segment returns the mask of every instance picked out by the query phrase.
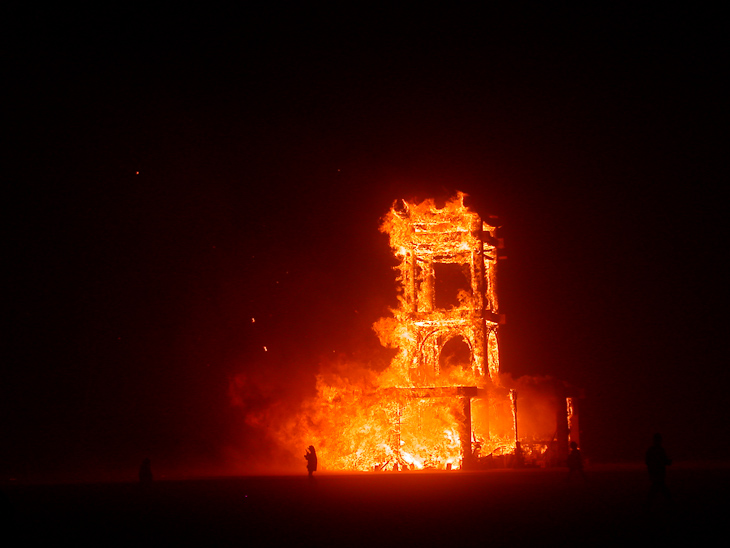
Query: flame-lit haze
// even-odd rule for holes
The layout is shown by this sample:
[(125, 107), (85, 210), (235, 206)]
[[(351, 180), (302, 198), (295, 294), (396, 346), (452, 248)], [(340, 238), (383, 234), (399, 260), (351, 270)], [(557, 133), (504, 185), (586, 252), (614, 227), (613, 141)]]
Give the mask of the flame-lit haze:
[[(181, 11), (159, 13), (100, 5), (82, 16), (60, 4), (7, 19), (5, 133), (7, 343), (2, 372), (0, 471), (7, 477), (132, 477), (146, 456), (156, 473), (246, 473), (274, 469), (305, 472), (304, 450), (316, 444), (322, 469), (460, 465), (467, 444), (481, 456), (510, 450), (515, 435), (537, 448), (564, 428), (566, 398), (574, 398), (580, 415), (581, 449), (590, 460), (639, 460), (657, 430), (674, 458), (726, 458), (728, 441), (724, 248), (727, 232), (722, 191), (727, 178), (721, 78), (722, 18), (692, 6), (534, 10), (512, 21), (493, 13), (398, 10), (313, 9), (223, 13), (201, 10), (188, 22)], [(397, 218), (407, 201), (415, 217), (435, 206), (461, 208), (456, 189), (465, 192), (464, 208), (498, 231), (494, 293), (484, 286), (484, 327), (498, 344), (479, 339), (468, 315), (483, 279), (462, 257), (404, 271)], [(459, 335), (426, 337), (441, 309), (464, 315)], [(423, 368), (411, 362), (409, 332), (424, 337)], [(464, 400), (469, 398), (473, 439), (465, 440)], [(416, 306), (422, 327), (407, 318)]]
[(262, 398), (261, 389), (243, 373), (232, 378), (229, 394), (233, 405), (243, 410), (247, 427), (260, 431), (265, 442), (277, 446), (276, 455), (288, 454), (290, 462), (296, 461), (298, 449), (314, 443), (324, 470), (451, 469), (474, 466), (514, 453), (518, 439), (532, 463), (546, 465), (550, 444), (559, 442), (559, 415), (565, 412), (565, 402), (549, 380), (526, 378), (515, 380), (500, 371), (498, 338), (497, 255), (503, 243), (496, 235), (497, 227), (482, 222), (479, 216), (464, 205), (464, 194), (460, 193), (439, 208), (433, 200), (395, 204), (383, 219), (379, 230), (389, 235), (391, 250), (398, 259), (398, 307), (371, 326), (383, 346), (397, 351), (391, 362), (382, 371), (348, 359), (324, 363), (316, 377), (316, 395), (305, 400), (297, 410), (275, 396)]

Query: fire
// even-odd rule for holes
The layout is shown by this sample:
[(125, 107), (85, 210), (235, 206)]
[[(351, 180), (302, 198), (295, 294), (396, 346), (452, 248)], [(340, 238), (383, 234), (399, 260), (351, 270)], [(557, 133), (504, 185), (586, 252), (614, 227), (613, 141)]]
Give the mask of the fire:
[[(398, 306), (389, 317), (379, 319), (373, 327), (383, 346), (398, 350), (390, 365), (382, 372), (344, 362), (316, 376), (316, 396), (305, 402), (299, 414), (269, 428), (280, 445), (295, 449), (315, 445), (323, 470), (454, 469), (484, 466), (514, 452), (517, 439), (517, 393), (502, 381), (510, 378), (500, 373), (499, 332), (500, 318), (497, 295), (497, 251), (502, 246), (495, 227), (464, 205), (464, 193), (459, 193), (441, 208), (432, 199), (419, 203), (397, 201), (383, 219), (380, 230), (389, 236), (390, 245), (397, 259)], [(545, 450), (554, 433), (542, 434), (546, 441), (537, 444), (541, 453)]]

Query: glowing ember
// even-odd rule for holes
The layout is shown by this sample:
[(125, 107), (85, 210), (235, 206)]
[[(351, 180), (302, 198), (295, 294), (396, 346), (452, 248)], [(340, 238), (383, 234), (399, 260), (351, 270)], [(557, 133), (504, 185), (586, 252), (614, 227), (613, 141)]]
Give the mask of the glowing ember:
[[(463, 205), (464, 194), (460, 193), (439, 209), (431, 199), (421, 203), (397, 202), (383, 219), (380, 230), (389, 235), (391, 247), (400, 262), (398, 267), (399, 305), (391, 317), (382, 318), (372, 326), (384, 346), (399, 350), (389, 367), (382, 372), (341, 363), (336, 371), (321, 372), (316, 381), (317, 395), (305, 403), (299, 415), (281, 423), (271, 424), (269, 432), (282, 446), (297, 449), (315, 445), (322, 468), (331, 470), (450, 469), (506, 464), (505, 455), (514, 455), (517, 436), (517, 393), (509, 376), (500, 375), (498, 302), (496, 289), (497, 249), (501, 246), (494, 227)], [(555, 437), (560, 420), (556, 412), (539, 408), (539, 397), (527, 401), (537, 418), (528, 439), (523, 436), (527, 421), (520, 421), (520, 439), (525, 456), (541, 457)], [(250, 424), (263, 422), (261, 417), (249, 417)]]

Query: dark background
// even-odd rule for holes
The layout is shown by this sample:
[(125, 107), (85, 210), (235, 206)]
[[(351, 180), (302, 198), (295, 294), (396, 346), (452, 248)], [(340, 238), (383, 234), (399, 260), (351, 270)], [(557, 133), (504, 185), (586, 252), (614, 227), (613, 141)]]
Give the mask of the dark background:
[[(317, 9), (186, 13), (104, 8), (94, 13), (54, 10), (11, 14), (3, 60), (6, 65), (4, 175), (8, 312), (6, 356), (2, 370), (2, 460), (5, 474), (104, 474), (134, 469), (145, 455), (171, 470), (205, 471), (262, 453), (261, 437), (243, 424), (243, 412), (312, 393), (317, 366), (334, 355), (382, 365), (371, 324), (396, 304), (393, 260), (378, 221), (397, 198), (446, 198), (461, 189), (477, 213), (498, 216), (508, 259), (500, 264), (503, 372), (552, 376), (583, 388), (583, 452), (594, 461), (641, 460), (653, 432), (663, 432), (669, 452), (678, 459), (724, 459), (728, 452), (725, 237), (721, 188), (726, 182), (719, 13), (697, 9), (635, 8), (627, 9), (425, 12), (422, 8), (360, 12)], [(229, 385), (236, 378), (244, 384), (245, 408), (230, 406)]]

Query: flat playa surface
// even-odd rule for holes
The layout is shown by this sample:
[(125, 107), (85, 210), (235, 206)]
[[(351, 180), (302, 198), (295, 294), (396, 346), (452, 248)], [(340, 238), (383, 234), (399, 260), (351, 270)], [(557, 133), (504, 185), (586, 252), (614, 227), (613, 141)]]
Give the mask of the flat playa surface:
[(477, 472), (389, 472), (358, 474), (318, 474), (313, 484), (304, 476), (231, 477), (177, 481), (157, 481), (147, 490), (134, 483), (42, 485), (7, 484), (1, 487), (11, 524), (4, 532), (22, 540), (17, 547), (43, 541), (56, 546), (67, 540), (75, 546), (141, 545), (246, 546), (367, 546), (534, 545), (621, 545), (625, 543), (664, 541), (708, 542), (725, 529), (730, 467), (715, 465), (674, 466), (667, 477), (674, 503), (658, 500), (647, 509), (648, 480), (643, 467), (606, 465), (587, 468), (585, 484), (578, 476), (566, 483), (566, 469), (497, 470)]

